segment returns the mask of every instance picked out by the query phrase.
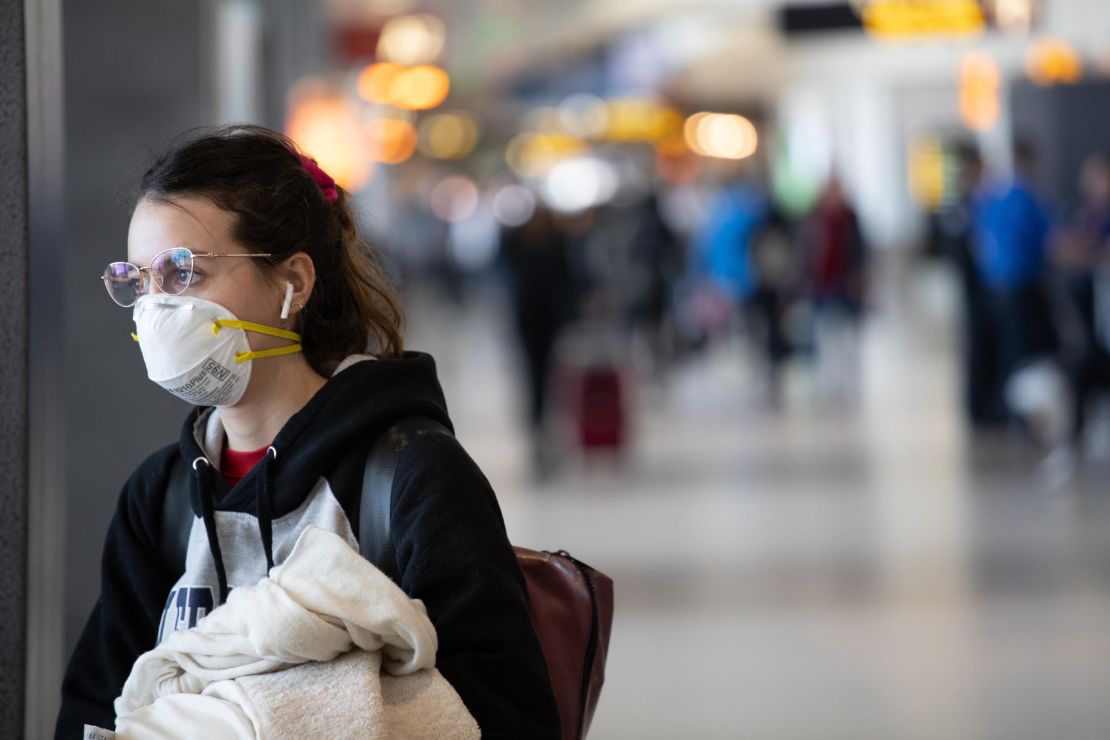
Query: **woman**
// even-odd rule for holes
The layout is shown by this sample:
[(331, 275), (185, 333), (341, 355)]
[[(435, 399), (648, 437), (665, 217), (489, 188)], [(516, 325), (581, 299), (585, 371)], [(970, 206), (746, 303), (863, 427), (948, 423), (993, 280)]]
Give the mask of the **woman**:
[[(451, 426), (431, 356), (403, 351), (399, 302), (357, 235), (347, 193), (282, 135), (257, 127), (231, 127), (193, 137), (172, 148), (145, 173), (128, 234), (128, 261), (110, 264), (103, 279), (113, 301), (134, 309), (136, 336), (151, 380), (197, 406), (186, 419), (179, 444), (154, 452), (124, 486), (107, 538), (102, 565), (102, 592), (68, 666), (56, 737), (78, 738), (84, 724), (113, 727), (112, 704), (137, 657), (174, 630), (187, 629), (226, 599), (229, 589), (255, 583), (286, 557), (301, 531), (311, 523), (358, 543), (358, 512), (367, 453), (379, 435), (402, 417), (417, 415)], [(530, 620), (526, 590), (493, 493), (479, 469), (452, 436), (424, 434), (410, 443), (398, 462), (391, 506), (391, 528), (399, 583), (406, 593), (423, 601), (439, 635), (438, 666), (489, 738), (559, 737), (558, 715), (542, 652)], [(163, 553), (162, 513), (166, 490), (173, 474), (191, 476), (192, 528), (183, 570)]]

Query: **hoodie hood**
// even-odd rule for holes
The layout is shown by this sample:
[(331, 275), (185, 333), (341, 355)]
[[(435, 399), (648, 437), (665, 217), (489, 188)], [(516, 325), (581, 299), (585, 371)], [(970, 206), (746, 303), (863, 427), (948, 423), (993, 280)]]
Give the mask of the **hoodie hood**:
[(180, 442), (181, 455), (195, 480), (190, 496), (193, 513), (203, 520), (220, 582), (220, 602), (227, 597), (226, 575), (215, 527), (215, 511), (245, 512), (257, 517), (269, 568), (273, 566), (271, 521), (299, 507), (315, 484), (352, 448), (368, 448), (375, 438), (401, 418), (414, 415), (431, 418), (453, 430), (432, 356), (424, 353), (406, 352), (400, 359), (376, 359), (369, 356), (349, 356), (326, 383), (299, 412), (290, 418), (274, 439), (265, 457), (232, 489), (217, 471), (226, 436), (216, 407), (198, 407), (191, 412), (184, 425)]

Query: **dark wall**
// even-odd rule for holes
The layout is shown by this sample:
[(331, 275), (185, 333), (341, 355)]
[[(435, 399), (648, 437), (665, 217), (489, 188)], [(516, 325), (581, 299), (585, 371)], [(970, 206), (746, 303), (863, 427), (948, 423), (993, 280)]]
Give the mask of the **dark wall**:
[(0, 348), (0, 460), (0, 641), (0, 737), (13, 738), (23, 736), (25, 676), (28, 455), (28, 314), (27, 129), (26, 75), (23, 0), (0, 0), (0, 172), (0, 227)]
[(65, 289), (64, 381), (66, 410), (66, 655), (70, 651), (99, 592), (99, 564), (104, 538), (121, 487), (137, 465), (152, 451), (175, 440), (187, 407), (147, 381), (141, 355), (128, 333), (133, 329), (130, 311), (112, 304), (98, 279), (108, 261), (126, 258), (126, 238), (133, 190), (152, 153), (181, 131), (206, 123), (208, 56), (205, 49), (208, 2), (147, 2), (143, 0), (67, 0), (63, 1), (66, 117), (65, 260), (58, 277)]
[(1073, 85), (1065, 85), (1043, 88), (1024, 81), (1015, 85), (1010, 96), (1014, 136), (1027, 138), (1036, 148), (1038, 182), (1057, 207), (1067, 211), (1076, 203), (1080, 165), (1089, 153), (1097, 151), (1110, 155), (1110, 82), (1096, 80)]

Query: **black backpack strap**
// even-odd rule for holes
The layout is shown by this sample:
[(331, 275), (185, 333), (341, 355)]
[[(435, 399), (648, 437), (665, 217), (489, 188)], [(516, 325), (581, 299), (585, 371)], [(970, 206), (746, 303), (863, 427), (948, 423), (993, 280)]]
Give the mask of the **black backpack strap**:
[(175, 574), (184, 573), (188, 543), (195, 517), (190, 501), (190, 478), (184, 462), (180, 455), (175, 455), (166, 485), (161, 522), (162, 526), (160, 539), (161, 551), (164, 561)]
[(418, 416), (404, 417), (382, 434), (372, 447), (366, 461), (360, 502), (358, 538), (360, 553), (394, 581), (399, 583), (399, 573), (390, 532), (392, 494), (397, 464), (405, 448), (416, 436), (435, 433), (450, 434), (449, 430), (441, 424), (430, 418)]

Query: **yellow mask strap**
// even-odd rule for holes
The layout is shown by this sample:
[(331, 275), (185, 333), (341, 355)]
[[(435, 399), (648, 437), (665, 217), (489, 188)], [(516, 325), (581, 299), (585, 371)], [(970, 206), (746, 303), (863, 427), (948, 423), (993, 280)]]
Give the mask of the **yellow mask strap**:
[(235, 358), (237, 362), (241, 363), (249, 360), (277, 356), (302, 352), (304, 348), (299, 344), (289, 345), (289, 346), (258, 351), (254, 351), (238, 353)]
[(286, 330), (255, 323), (241, 320), (232, 320), (218, 319), (213, 321), (213, 335), (219, 334), (220, 329), (225, 327), (236, 328), (286, 339), (296, 342), (301, 342), (301, 337), (298, 333)]
[(242, 352), (236, 355), (236, 361), (242, 363), (250, 360), (296, 353), (303, 351), (300, 335), (295, 332), (246, 321), (218, 319), (213, 322), (213, 335), (218, 334), (221, 328), (236, 328), (286, 339), (296, 342), (296, 344), (267, 350)]

